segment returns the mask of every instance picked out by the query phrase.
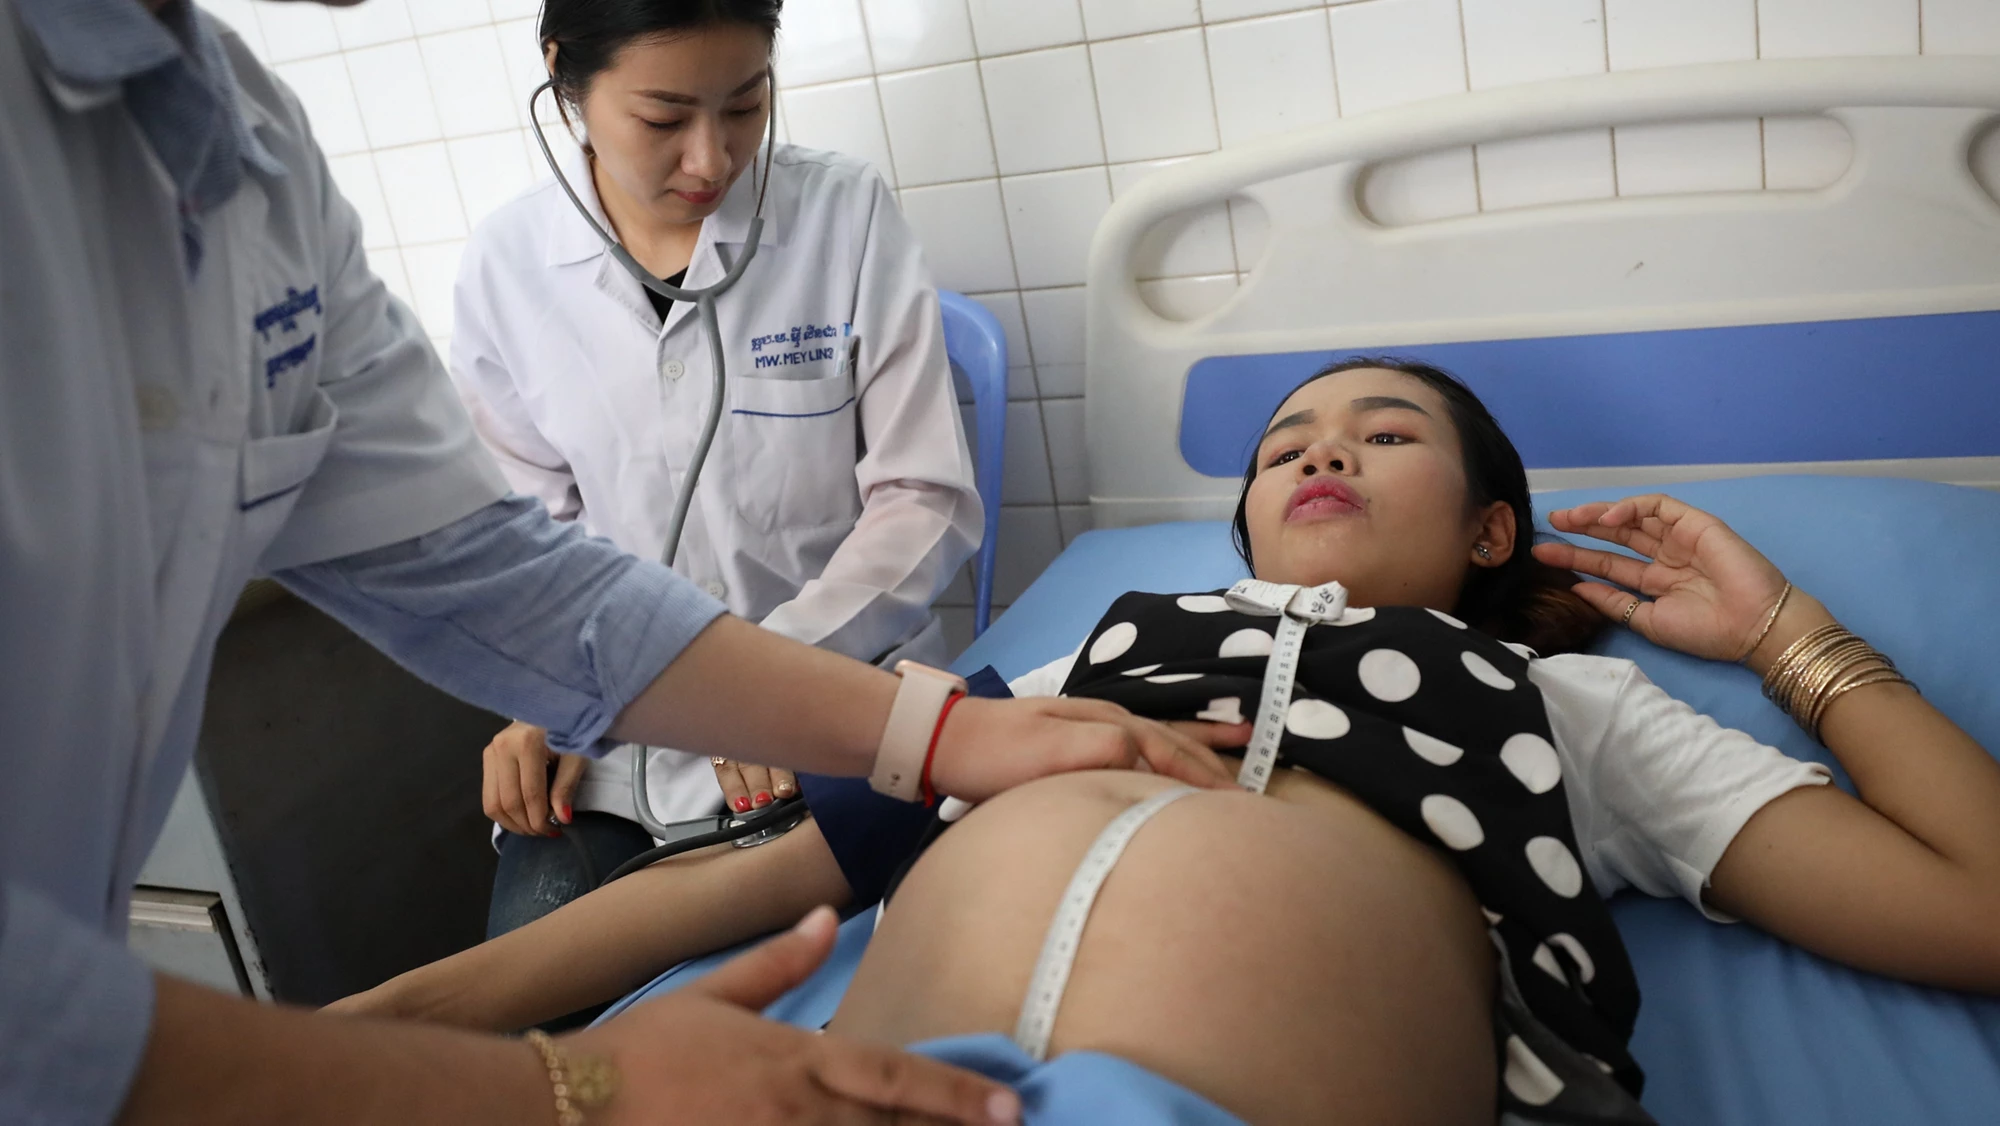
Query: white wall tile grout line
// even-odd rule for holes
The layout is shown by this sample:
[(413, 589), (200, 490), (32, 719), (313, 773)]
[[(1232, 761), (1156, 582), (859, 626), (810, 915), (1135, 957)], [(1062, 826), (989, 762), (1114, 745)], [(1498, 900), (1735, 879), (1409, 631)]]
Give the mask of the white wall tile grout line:
[[(1610, 151), (1612, 182), (1612, 197), (1617, 198), (1622, 197), (1622, 192), (1618, 161), (1617, 126), (1607, 127), (1607, 139)], [(1608, 0), (1599, 0), (1600, 11), (1599, 20), (1600, 32), (1603, 44), (1604, 73), (1610, 73), (1612, 69), (1609, 45)]]
[[(1469, 93), (1472, 89), (1464, 0), (1456, 0), (1459, 23), (1459, 45), (1464, 78), (1464, 88)], [(1471, 160), (1476, 212), (1482, 213), (1486, 212), (1480, 168), (1479, 145), (1468, 146)]]

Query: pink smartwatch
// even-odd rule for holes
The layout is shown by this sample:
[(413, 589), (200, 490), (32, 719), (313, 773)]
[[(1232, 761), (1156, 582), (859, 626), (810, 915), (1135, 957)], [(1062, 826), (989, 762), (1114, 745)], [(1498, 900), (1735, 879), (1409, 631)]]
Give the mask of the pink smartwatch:
[(880, 742), (869, 784), (873, 790), (901, 801), (913, 802), (923, 800), (923, 783), (928, 757), (933, 750), (941, 719), (948, 705), (968, 690), (964, 679), (951, 673), (905, 659), (897, 664), (894, 671), (902, 679)]

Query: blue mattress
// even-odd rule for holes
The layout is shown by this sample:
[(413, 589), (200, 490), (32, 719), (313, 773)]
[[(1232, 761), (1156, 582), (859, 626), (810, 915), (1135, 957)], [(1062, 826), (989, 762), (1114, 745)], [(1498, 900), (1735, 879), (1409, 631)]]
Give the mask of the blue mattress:
[[(1684, 902), (1627, 894), (1612, 903), (1645, 995), (1632, 1048), (1649, 1075), (1644, 1102), (1663, 1123), (1723, 1126), (1804, 1126), (1920, 1123), (1935, 1126), (1992, 1126), (2000, 1121), (2000, 1001), (1900, 984), (1823, 961), (1749, 927), (1709, 923)], [(2000, 748), (2000, 576), (2000, 495), (1919, 482), (1819, 477), (1766, 477), (1673, 486), (1673, 493), (1726, 519), (1851, 626), (1893, 656), (1932, 699), (1988, 748)], [(1187, 522), (1082, 535), (959, 661), (961, 671), (991, 665), (1010, 678), (1071, 651), (1117, 595), (1133, 589), (1166, 592), (1217, 588), (1243, 576), (1223, 524)], [(1761, 696), (1748, 671), (1657, 650), (1626, 631), (1610, 631), (1599, 650), (1638, 661), (1656, 682), (1697, 708), (1796, 756), (1836, 764)], [(817, 1028), (831, 1016), (872, 930), (873, 910), (845, 923), (837, 953), (814, 978), (766, 1010), (774, 1017)], [(726, 954), (678, 966), (619, 1007), (692, 981)], [(1599, 490), (1538, 496), (1539, 510), (1624, 494)]]

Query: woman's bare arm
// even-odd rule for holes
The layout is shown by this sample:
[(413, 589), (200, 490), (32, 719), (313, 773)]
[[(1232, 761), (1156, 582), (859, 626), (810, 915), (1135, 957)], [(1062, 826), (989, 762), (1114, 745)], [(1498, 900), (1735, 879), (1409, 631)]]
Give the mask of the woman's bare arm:
[[(1931, 984), (2000, 994), (2000, 763), (1908, 685), (1885, 683), (1856, 688), (1832, 702), (1822, 722), (1822, 739), (1851, 777), (1861, 800), (1829, 787), (1795, 792), (1771, 803), (1747, 822), (1712, 873), (1710, 898), (1717, 906), (1820, 953), (1858, 967)], [(1761, 674), (1791, 641), (1834, 618), (1823, 606), (1795, 592), (1770, 637), (1748, 663)]]
[[(1830, 786), (1796, 790), (1769, 803), (1745, 824), (1712, 871), (1707, 900), (1794, 943), (1856, 967), (1930, 984), (2000, 994), (2000, 763), (1910, 687), (1895, 682), (1855, 688), (1835, 700), (1822, 718), (1821, 737), (1854, 781), (1860, 800)], [(1647, 561), (1555, 543), (1536, 547), (1539, 559), (1599, 576), (1650, 597), (1631, 615), (1631, 627), (1656, 643), (1714, 659), (1742, 659), (1761, 676), (1791, 643), (1835, 619), (1805, 591), (1794, 591), (1761, 643), (1756, 638), (1767, 612), (1778, 600), (1785, 579), (1765, 558), (1718, 519), (1665, 496), (1647, 496), (1552, 513), (1555, 528), (1617, 542), (1650, 557)], [(1634, 595), (1599, 583), (1582, 583), (1575, 589), (1612, 619), (1622, 619)]]
[(811, 818), (772, 843), (749, 849), (717, 846), (656, 864), (581, 897), (519, 929), (330, 1005), (328, 1012), (394, 1017), (502, 1033), (526, 1027), (626, 994), (674, 964), (789, 926), (817, 905), (843, 906), (852, 895), (816, 824)]

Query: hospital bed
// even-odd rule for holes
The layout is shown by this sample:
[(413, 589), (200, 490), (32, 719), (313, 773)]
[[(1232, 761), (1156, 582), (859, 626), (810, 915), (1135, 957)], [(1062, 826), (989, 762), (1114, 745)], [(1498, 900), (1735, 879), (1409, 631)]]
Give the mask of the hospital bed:
[[(1365, 115), (1187, 162), (1158, 173), (1119, 199), (1100, 227), (1090, 254), (1087, 424), (1094, 531), (1078, 538), (957, 663), (1014, 677), (1073, 648), (1120, 592), (1214, 589), (1243, 575), (1224, 526), (1257, 431), (1288, 388), (1331, 356), (1386, 353), (1435, 362), (1467, 378), (1517, 440), (1538, 490), (1537, 511), (1664, 486), (1727, 520), (1882, 650), (1989, 749), (2000, 745), (2000, 492), (2000, 390), (2000, 139), (2000, 71), (1987, 60), (1875, 59), (1731, 64), (1601, 76), (1461, 96)], [(1632, 1048), (1649, 1075), (1644, 1101), (1662, 1122), (1727, 1126), (2000, 1123), (2000, 1002), (1900, 984), (1836, 966), (1745, 926), (1713, 925), (1683, 902), (1626, 894), (1612, 902), (1646, 997)], [(1827, 188), (1579, 202), (1396, 226), (1371, 221), (1359, 202), (1382, 162), (1503, 139), (1601, 127), (1805, 115), (1834, 119), (1853, 140), (1851, 165)], [(1225, 200), (1252, 201), (1269, 219), (1264, 255), (1218, 309), (1170, 321), (1147, 305), (1132, 264), (1156, 225)], [(1833, 760), (1760, 696), (1749, 671), (1678, 656), (1611, 629), (1600, 650), (1638, 661), (1657, 682), (1695, 707), (1804, 759)], [(848, 922), (829, 966), (769, 1011), (812, 1028), (829, 1018), (872, 927), (872, 910)], [(677, 987), (714, 965), (715, 957), (677, 967), (631, 1000)]]

